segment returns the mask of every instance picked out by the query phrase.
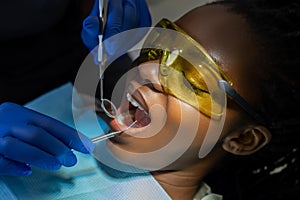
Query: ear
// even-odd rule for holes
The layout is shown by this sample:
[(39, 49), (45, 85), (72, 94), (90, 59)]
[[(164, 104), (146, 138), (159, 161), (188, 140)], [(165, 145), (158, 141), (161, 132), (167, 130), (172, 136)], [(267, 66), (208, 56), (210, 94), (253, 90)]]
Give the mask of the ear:
[(251, 125), (238, 130), (233, 132), (228, 135), (224, 140), (222, 146), (224, 150), (230, 153), (237, 155), (249, 155), (257, 151), (267, 144), (270, 141), (271, 137), (270, 131), (265, 127), (260, 125)]

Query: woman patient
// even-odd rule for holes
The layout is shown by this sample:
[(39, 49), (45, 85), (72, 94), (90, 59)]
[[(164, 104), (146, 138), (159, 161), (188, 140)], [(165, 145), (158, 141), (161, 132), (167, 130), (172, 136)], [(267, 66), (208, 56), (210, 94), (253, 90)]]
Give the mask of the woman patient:
[[(137, 119), (137, 124), (123, 133), (107, 141), (108, 148), (118, 160), (142, 169), (150, 170), (153, 176), (173, 199), (201, 199), (199, 192), (203, 182), (210, 181), (213, 192), (224, 192), (224, 198), (239, 199), (253, 198), (257, 192), (251, 185), (254, 181), (247, 183), (245, 190), (235, 191), (238, 187), (236, 180), (244, 177), (235, 177), (242, 166), (246, 172), (262, 167), (265, 172), (258, 171), (253, 177), (258, 175), (268, 181), (273, 171), (280, 163), (274, 164), (276, 160), (290, 154), (298, 154), (297, 143), (293, 138), (299, 131), (299, 120), (296, 114), (299, 113), (299, 81), (294, 71), (299, 58), (299, 51), (291, 50), (299, 46), (299, 28), (291, 22), (299, 13), (299, 4), (296, 0), (293, 4), (287, 2), (277, 5), (271, 1), (236, 1), (232, 0), (214, 3), (195, 8), (173, 23), (164, 18), (152, 32), (148, 37), (138, 59), (134, 62), (132, 70), (135, 75), (129, 82), (126, 92), (126, 98), (118, 110), (123, 118), (115, 119), (110, 123), (113, 130), (124, 129)], [(284, 191), (285, 187), (284, 183), (275, 195), (268, 192), (268, 187), (258, 195), (274, 200), (278, 193), (288, 195)], [(208, 179), (224, 168), (230, 171), (230, 178)], [(278, 134), (282, 138), (289, 136), (291, 140), (278, 141)], [(278, 176), (294, 164), (290, 163), (287, 168), (276, 172)], [(294, 179), (300, 176), (297, 170)], [(249, 195), (242, 192), (253, 192)], [(278, 149), (275, 145), (282, 145)], [(285, 183), (289, 181), (286, 176)], [(221, 185), (222, 181), (227, 184)]]

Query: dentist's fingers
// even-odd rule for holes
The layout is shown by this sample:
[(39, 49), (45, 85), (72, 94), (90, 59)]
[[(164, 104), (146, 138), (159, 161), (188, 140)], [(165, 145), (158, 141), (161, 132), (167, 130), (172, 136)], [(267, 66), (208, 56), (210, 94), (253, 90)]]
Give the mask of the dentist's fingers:
[(27, 176), (31, 174), (32, 172), (31, 168), (27, 165), (26, 164), (11, 160), (0, 155), (0, 175), (18, 176)]
[(46, 152), (42, 151), (36, 147), (30, 145), (12, 137), (8, 136), (0, 139), (0, 154), (4, 156), (5, 158), (22, 163), (27, 164), (46, 170), (51, 171), (58, 170), (61, 166), (61, 164), (58, 159), (51, 155)]

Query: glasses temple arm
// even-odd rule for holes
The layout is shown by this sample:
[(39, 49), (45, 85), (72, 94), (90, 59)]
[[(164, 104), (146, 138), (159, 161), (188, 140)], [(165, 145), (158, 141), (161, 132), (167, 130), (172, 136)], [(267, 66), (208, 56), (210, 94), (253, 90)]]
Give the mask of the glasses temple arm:
[(237, 92), (227, 81), (223, 80), (219, 80), (218, 83), (219, 88), (225, 93), (232, 99), (240, 106), (254, 119), (258, 122), (262, 124), (265, 124), (265, 121), (263, 117), (251, 108), (251, 106), (246, 102), (244, 98), (240, 96)]

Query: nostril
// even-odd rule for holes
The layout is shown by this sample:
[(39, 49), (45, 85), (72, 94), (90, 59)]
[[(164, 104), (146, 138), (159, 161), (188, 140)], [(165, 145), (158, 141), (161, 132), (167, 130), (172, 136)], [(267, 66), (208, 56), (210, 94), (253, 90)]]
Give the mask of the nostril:
[(163, 92), (163, 89), (161, 85), (156, 83), (151, 82), (149, 79), (144, 79), (142, 85), (144, 85), (148, 87), (152, 90), (159, 92)]
[(146, 86), (153, 90), (156, 90), (153, 84), (152, 82), (151, 84), (150, 80), (146, 85), (148, 85)]
[(141, 83), (141, 85), (152, 85), (151, 81), (148, 79), (143, 79)]

